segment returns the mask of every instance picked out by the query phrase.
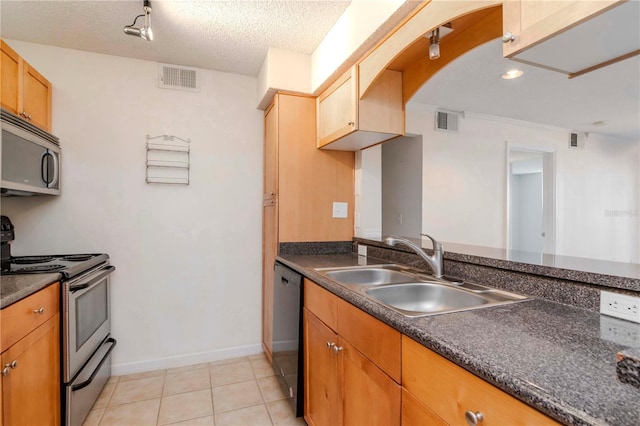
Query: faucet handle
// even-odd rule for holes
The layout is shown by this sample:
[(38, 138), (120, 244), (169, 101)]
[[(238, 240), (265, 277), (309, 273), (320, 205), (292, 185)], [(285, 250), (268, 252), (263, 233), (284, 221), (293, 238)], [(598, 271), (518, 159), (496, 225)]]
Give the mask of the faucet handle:
[(421, 233), (421, 235), (430, 239), (432, 243), (434, 252), (441, 252), (443, 251), (442, 244), (429, 235), (424, 233)]

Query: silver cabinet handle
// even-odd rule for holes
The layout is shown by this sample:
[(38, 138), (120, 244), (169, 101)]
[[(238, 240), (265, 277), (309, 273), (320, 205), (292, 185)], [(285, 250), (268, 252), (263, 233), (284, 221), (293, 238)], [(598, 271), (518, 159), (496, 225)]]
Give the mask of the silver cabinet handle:
[(7, 366), (8, 366), (12, 369), (18, 368), (17, 367), (18, 365), (17, 360), (12, 361), (9, 365), (8, 363)]
[(508, 32), (502, 36), (502, 42), (506, 44), (507, 43), (513, 42), (515, 39), (514, 33)]
[(24, 118), (31, 120), (32, 118), (32, 116), (24, 111), (19, 114), (19, 115), (23, 117)]
[(355, 122), (353, 121), (348, 121), (347, 125), (348, 124), (350, 126), (354, 126), (355, 124)]
[(42, 314), (40, 315), (44, 314), (45, 309), (43, 308), (45, 307), (41, 307), (38, 309), (33, 310), (33, 313), (36, 314)]
[(336, 345), (333, 345), (333, 350), (334, 354), (338, 354), (339, 352), (343, 350), (343, 347), (340, 347)]
[(2, 376), (8, 376), (10, 372), (10, 367), (7, 366), (2, 369)]
[(326, 346), (329, 350), (330, 349), (334, 346), (335, 346), (335, 344), (331, 342), (326, 341), (328, 342), (326, 342)]
[(476, 426), (480, 424), (482, 422), (483, 418), (483, 414), (480, 412), (473, 412), (469, 410), (465, 412), (465, 417), (466, 421), (469, 426)]
[(5, 365), (2, 371), (2, 375), (5, 376), (9, 375), (11, 370), (17, 368), (18, 365), (17, 360), (15, 360), (10, 363), (5, 364)]

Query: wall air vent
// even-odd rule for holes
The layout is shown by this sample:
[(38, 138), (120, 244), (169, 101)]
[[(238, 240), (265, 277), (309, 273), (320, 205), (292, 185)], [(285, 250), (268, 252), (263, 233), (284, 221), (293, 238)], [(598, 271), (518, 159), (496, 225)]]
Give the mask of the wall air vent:
[(569, 146), (568, 144), (569, 149), (583, 149), (584, 147), (585, 140), (586, 134), (582, 133), (576, 133), (572, 132), (569, 136)]
[(200, 90), (200, 77), (199, 72), (196, 68), (192, 68), (180, 66), (159, 63), (158, 66), (158, 84), (160, 88), (174, 89), (181, 90), (199, 92)]
[(441, 111), (435, 110), (435, 131), (458, 132), (458, 118), (459, 114), (453, 112)]

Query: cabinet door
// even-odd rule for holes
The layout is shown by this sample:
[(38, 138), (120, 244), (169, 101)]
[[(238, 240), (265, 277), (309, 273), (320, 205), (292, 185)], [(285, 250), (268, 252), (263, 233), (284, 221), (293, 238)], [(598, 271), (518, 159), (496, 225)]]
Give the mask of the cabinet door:
[(0, 41), (1, 47), (0, 67), (1, 81), (1, 106), (14, 114), (18, 114), (19, 100), (19, 77), (20, 79), (19, 63), (20, 59), (17, 53), (7, 45), (4, 41)]
[(574, 0), (564, 1), (553, 1), (547, 0), (543, 1), (522, 0), (518, 1), (504, 1), (503, 6), (503, 31), (513, 33), (515, 41), (503, 44), (503, 56), (511, 57), (525, 49), (578, 24), (619, 3), (619, 0), (587, 1)]
[(274, 100), (272, 104), (267, 111), (265, 115), (264, 134), (264, 193), (263, 200), (275, 200), (278, 188), (278, 122), (279, 118), (278, 107), (278, 101), (279, 95), (275, 95)]
[(357, 106), (358, 102), (357, 91), (357, 68), (354, 66), (327, 89), (318, 97), (318, 110), (317, 114), (318, 120), (317, 126), (318, 130), (318, 141), (317, 146), (321, 147), (358, 129), (357, 114), (358, 116)]
[(402, 387), (402, 415), (401, 426), (422, 426), (426, 425), (435, 426), (448, 426), (448, 424), (427, 407), (416, 399), (412, 394)]
[(305, 308), (303, 311), (304, 341), (305, 400), (305, 419), (311, 426), (339, 426), (343, 424), (342, 417), (342, 395), (338, 364), (339, 356), (333, 350), (332, 344), (338, 344), (336, 333), (329, 328)]
[(59, 314), (57, 314), (3, 353), (1, 357), (2, 366), (15, 362), (15, 368), (11, 369), (8, 374), (2, 377), (2, 397), (4, 423), (8, 425), (60, 425), (60, 399)]
[(338, 342), (341, 354), (340, 358), (344, 392), (343, 397), (344, 425), (399, 425), (401, 417), (401, 387), (368, 359), (340, 336)]
[(48, 131), (51, 131), (51, 96), (52, 90), (51, 83), (32, 67), (27, 63), (23, 61), (23, 93), (22, 95), (23, 105), (22, 109), (30, 122), (35, 125)]

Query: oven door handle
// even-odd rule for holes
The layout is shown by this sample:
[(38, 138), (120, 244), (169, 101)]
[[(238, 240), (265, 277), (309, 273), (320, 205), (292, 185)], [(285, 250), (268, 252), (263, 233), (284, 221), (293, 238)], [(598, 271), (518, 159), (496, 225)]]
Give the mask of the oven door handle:
[(101, 280), (107, 275), (114, 271), (116, 268), (110, 265), (102, 270), (100, 274), (89, 281), (85, 283), (74, 285), (69, 285), (69, 290), (71, 293), (88, 288), (92, 285)]
[(72, 385), (71, 388), (72, 391), (76, 391), (84, 388), (90, 385), (106, 360), (107, 360), (110, 354), (115, 347), (117, 343), (116, 339), (109, 337), (104, 343), (112, 343), (112, 344), (103, 357), (88, 379), (80, 383)]

